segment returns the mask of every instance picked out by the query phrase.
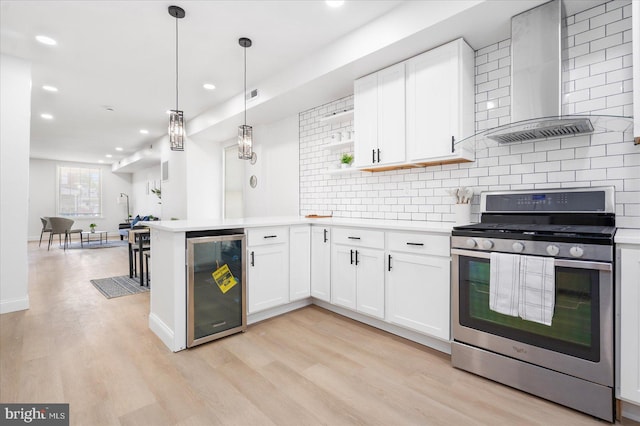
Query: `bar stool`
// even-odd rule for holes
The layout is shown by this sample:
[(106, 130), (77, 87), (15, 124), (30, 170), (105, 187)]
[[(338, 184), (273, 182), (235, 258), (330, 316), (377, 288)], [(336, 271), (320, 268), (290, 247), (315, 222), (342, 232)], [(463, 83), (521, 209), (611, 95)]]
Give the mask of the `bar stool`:
[(145, 264), (146, 273), (145, 280), (145, 284), (148, 288), (149, 287), (150, 275), (149, 264), (149, 260), (151, 256), (149, 251), (145, 251), (147, 252), (144, 252)]

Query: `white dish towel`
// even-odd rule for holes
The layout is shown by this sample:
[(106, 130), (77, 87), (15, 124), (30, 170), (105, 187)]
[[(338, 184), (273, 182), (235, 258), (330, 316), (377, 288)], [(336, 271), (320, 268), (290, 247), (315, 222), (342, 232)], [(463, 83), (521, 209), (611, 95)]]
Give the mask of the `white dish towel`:
[(519, 316), (520, 272), (520, 256), (518, 255), (492, 252), (490, 260), (490, 289), (489, 306), (491, 310), (507, 315), (514, 316)]
[(521, 256), (520, 263), (520, 295), (518, 311), (521, 318), (551, 326), (554, 312), (555, 302), (555, 282), (554, 259), (547, 257)]

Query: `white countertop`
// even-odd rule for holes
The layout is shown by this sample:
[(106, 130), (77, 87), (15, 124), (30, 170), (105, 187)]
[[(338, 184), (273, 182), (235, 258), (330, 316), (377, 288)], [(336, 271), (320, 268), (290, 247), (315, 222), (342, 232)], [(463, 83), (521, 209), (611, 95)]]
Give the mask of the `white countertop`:
[(636, 244), (640, 245), (640, 229), (617, 229), (615, 237), (615, 243), (620, 244)]
[(206, 219), (140, 222), (139, 224), (147, 226), (154, 229), (171, 232), (180, 232), (214, 230), (238, 228), (253, 228), (271, 226), (285, 226), (301, 224), (317, 224), (329, 226), (340, 226), (355, 227), (378, 228), (391, 230), (432, 232), (449, 234), (454, 226), (453, 222), (437, 222), (390, 220), (344, 218), (335, 217), (331, 218), (308, 218), (297, 216), (282, 216), (280, 217), (262, 217), (235, 219)]

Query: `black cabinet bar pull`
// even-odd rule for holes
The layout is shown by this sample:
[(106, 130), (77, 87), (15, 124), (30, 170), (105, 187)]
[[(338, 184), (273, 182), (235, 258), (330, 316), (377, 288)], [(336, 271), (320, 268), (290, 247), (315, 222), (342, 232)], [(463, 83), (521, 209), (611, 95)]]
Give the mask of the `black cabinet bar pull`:
[(273, 238), (277, 238), (277, 235), (268, 235), (266, 236), (262, 237), (265, 239)]
[(392, 268), (391, 263), (392, 257), (389, 253), (388, 258), (388, 271), (391, 271)]
[(354, 250), (350, 250), (350, 264), (353, 264), (353, 258)]
[(375, 157), (375, 149), (372, 149), (372, 163), (375, 163), (376, 162)]
[(412, 246), (424, 246), (424, 243), (418, 243), (408, 242), (405, 244)]
[(358, 256), (358, 252), (356, 249), (355, 254), (355, 265), (357, 266), (359, 263)]
[(362, 238), (358, 237), (349, 236), (348, 239), (356, 240), (360, 240)]
[(254, 251), (252, 251), (251, 254), (251, 266), (255, 266), (255, 260)]
[(453, 136), (451, 136), (451, 151), (452, 153), (455, 152), (455, 146), (454, 148), (455, 142), (455, 137)]
[(324, 240), (325, 244), (327, 242), (327, 238), (328, 230), (326, 229), (324, 229)]
[(378, 153), (377, 158), (378, 156), (377, 161), (379, 164), (381, 160), (380, 152), (380, 149), (377, 149), (377, 155)]

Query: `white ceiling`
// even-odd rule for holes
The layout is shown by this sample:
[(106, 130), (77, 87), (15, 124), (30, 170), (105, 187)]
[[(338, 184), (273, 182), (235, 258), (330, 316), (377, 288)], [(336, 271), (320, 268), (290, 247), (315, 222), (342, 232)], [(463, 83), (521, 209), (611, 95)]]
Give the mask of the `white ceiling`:
[[(340, 9), (330, 9), (322, 0), (256, 1), (19, 1), (1, 0), (0, 5), (0, 53), (27, 59), (32, 65), (33, 92), (32, 97), (31, 157), (73, 161), (111, 163), (139, 151), (160, 140), (166, 133), (168, 121), (166, 110), (175, 107), (175, 21), (166, 10), (173, 3), (185, 9), (186, 17), (178, 21), (179, 41), (179, 108), (185, 112), (188, 133), (193, 129), (194, 137), (214, 141), (231, 137), (235, 128), (242, 120), (243, 50), (238, 44), (238, 37), (251, 37), (254, 45), (247, 50), (247, 89), (258, 88), (260, 96), (250, 107), (248, 124), (268, 122), (351, 93), (352, 79), (462, 35), (476, 49), (509, 37), (509, 17), (545, 1), (539, 0), (446, 1), (348, 0)], [(603, 1), (570, 1), (574, 13)], [(45, 46), (34, 40), (41, 33), (58, 41), (57, 46)], [(58, 87), (57, 94), (41, 90), (45, 84)], [(213, 91), (205, 91), (202, 86), (206, 81), (218, 87)], [(55, 119), (47, 121), (40, 118), (40, 113), (51, 113)], [(149, 135), (140, 134), (139, 129), (148, 129)]]

